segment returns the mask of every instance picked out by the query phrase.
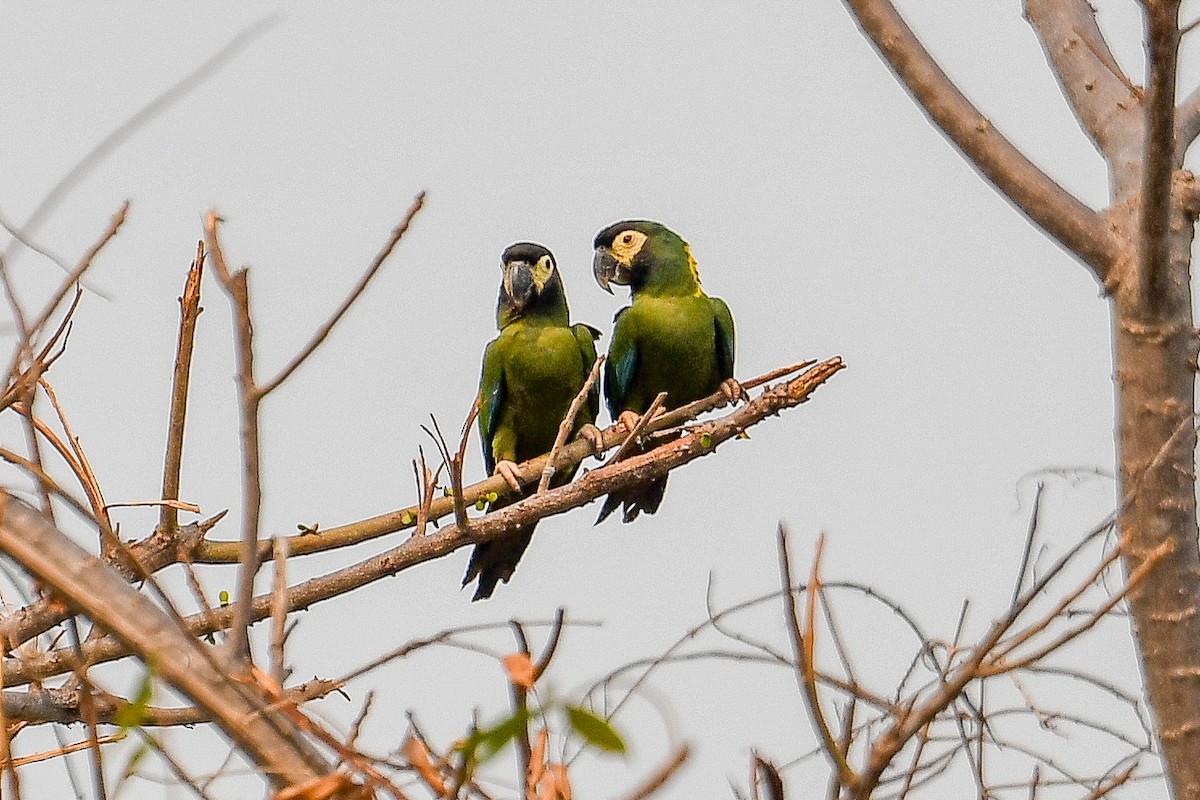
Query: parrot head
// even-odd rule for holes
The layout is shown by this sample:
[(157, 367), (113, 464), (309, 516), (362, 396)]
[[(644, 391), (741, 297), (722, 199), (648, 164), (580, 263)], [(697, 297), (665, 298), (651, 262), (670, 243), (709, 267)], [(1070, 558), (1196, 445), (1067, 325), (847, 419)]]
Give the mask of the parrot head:
[(530, 242), (518, 242), (506, 248), (501, 257), (502, 278), (498, 308), (498, 324), (502, 328), (510, 322), (529, 315), (540, 309), (556, 308), (560, 303), (566, 305), (553, 254), (544, 246)]
[(660, 223), (647, 220), (626, 220), (606, 227), (595, 236), (593, 270), (597, 284), (612, 294), (611, 284), (631, 286), (632, 291), (666, 289), (681, 290), (692, 294), (699, 286), (698, 274), (687, 243), (675, 233)]

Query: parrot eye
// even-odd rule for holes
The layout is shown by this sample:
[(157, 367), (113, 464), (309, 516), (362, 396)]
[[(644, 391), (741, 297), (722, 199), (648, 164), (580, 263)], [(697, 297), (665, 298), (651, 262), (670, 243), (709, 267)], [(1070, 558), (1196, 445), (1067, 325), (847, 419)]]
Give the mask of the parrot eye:
[(611, 249), (615, 257), (626, 264), (638, 254), (647, 239), (646, 235), (636, 230), (625, 230), (617, 235), (613, 242)]
[(553, 257), (547, 254), (541, 257), (534, 266), (532, 270), (532, 277), (538, 292), (542, 291), (552, 276), (554, 269)]

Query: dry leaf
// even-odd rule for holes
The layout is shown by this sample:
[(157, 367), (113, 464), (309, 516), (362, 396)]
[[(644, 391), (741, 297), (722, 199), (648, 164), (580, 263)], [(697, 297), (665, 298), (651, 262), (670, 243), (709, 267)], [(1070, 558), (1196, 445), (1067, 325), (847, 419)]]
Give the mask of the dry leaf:
[(526, 797), (530, 800), (537, 800), (537, 788), (545, 773), (545, 757), (548, 740), (548, 731), (545, 727), (538, 732), (531, 754), (526, 779)]
[(274, 800), (325, 800), (339, 796), (342, 791), (356, 786), (348, 774), (340, 772), (332, 772), (323, 777), (301, 785), (294, 785), (282, 789), (274, 795)]
[(561, 762), (548, 765), (546, 774), (543, 778), (538, 800), (571, 800), (572, 795), (567, 766)]
[(522, 653), (515, 653), (503, 657), (503, 664), (512, 683), (527, 690), (532, 690), (534, 678), (534, 666), (529, 656)]
[(446, 785), (443, 777), (432, 762), (429, 749), (423, 741), (410, 733), (406, 738), (402, 746), (401, 752), (412, 767), (416, 770), (431, 789), (439, 796), (446, 796)]

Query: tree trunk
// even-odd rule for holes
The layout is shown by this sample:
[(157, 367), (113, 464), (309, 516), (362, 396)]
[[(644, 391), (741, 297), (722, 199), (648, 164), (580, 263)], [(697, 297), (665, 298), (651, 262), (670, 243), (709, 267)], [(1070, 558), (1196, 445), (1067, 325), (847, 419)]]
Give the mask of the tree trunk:
[(943, 74), (889, 0), (844, 0), (862, 29), (923, 109), (989, 181), (1035, 223), (1091, 268), (1112, 298), (1120, 498), (1119, 522), (1125, 544), (1123, 563), (1130, 576), (1153, 551), (1169, 551), (1129, 596), (1133, 629), (1169, 784), (1176, 800), (1200, 800), (1200, 546), (1197, 527), (1194, 396), (1198, 346), (1191, 305), (1191, 248), (1200, 199), (1193, 176), (1182, 170), (1184, 152), (1200, 133), (1200, 88), (1176, 107), (1175, 89), (1179, 39), (1179, 0), (1144, 0), (1147, 86), (1136, 88), (1111, 52), (1087, 0), (1025, 0), (1025, 14), (1043, 44), (1047, 59), (1079, 123), (1109, 164), (1112, 202), (1103, 214), (1084, 207), (1017, 151)]
[(1162, 299), (1148, 304), (1138, 288), (1139, 281), (1122, 281), (1113, 300), (1118, 459), (1122, 505), (1118, 524), (1128, 543), (1123, 558), (1128, 575), (1154, 550), (1169, 542), (1170, 553), (1130, 595), (1131, 616), (1147, 693), (1155, 719), (1166, 769), (1177, 800), (1200, 798), (1200, 607), (1200, 550), (1196, 518), (1195, 469), (1194, 381), (1197, 363), (1197, 337), (1193, 327), (1190, 288), (1190, 251), (1193, 235), (1193, 223), (1175, 209), (1168, 238), (1169, 272)]

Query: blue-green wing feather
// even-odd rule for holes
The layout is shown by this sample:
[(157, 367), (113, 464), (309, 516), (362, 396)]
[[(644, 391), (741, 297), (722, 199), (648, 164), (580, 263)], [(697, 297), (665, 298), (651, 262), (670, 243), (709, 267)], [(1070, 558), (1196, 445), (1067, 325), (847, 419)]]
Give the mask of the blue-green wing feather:
[[(582, 358), (582, 370), (584, 382), (591, 372), (597, 358), (597, 352), (595, 344), (602, 334), (599, 330), (587, 324), (579, 323), (572, 327)], [(600, 391), (599, 380), (593, 384), (587, 400), (587, 418), (585, 422), (594, 423), (599, 411), (599, 399)], [(581, 423), (576, 427), (582, 427)]]
[(614, 329), (608, 357), (605, 367), (605, 397), (611, 417), (615, 421), (621, 412), (626, 410), (626, 404), (637, 368), (638, 356), (636, 338), (630, 333), (628, 319), (624, 319), (627, 308), (617, 313), (614, 319)]
[(506, 393), (503, 358), (498, 339), (487, 345), (484, 356), (480, 384), (479, 426), (482, 442), (484, 462), (487, 474), (491, 475), (495, 471), (496, 460), (492, 445)]
[(709, 298), (713, 308), (715, 321), (717, 357), (717, 365), (720, 379), (723, 380), (734, 377), (735, 335), (733, 317), (726, 303), (719, 298)]

